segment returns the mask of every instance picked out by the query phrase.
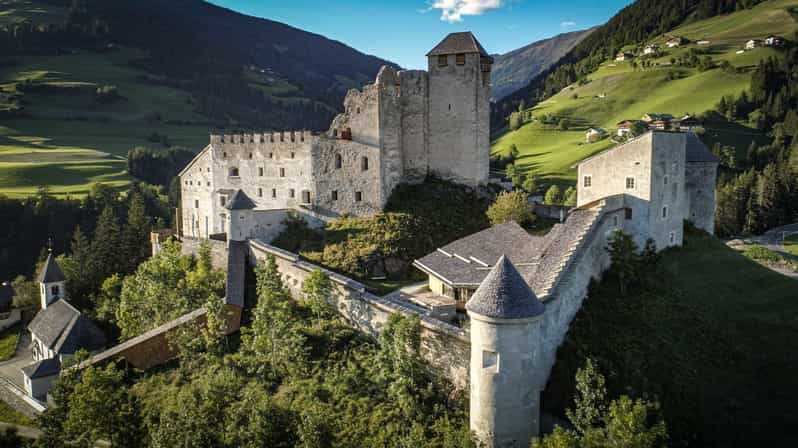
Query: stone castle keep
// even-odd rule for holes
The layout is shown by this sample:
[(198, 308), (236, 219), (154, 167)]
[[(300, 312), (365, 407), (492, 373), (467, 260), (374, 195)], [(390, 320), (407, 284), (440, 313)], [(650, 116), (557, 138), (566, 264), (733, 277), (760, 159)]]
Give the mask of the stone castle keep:
[(366, 216), (381, 210), (395, 187), (402, 182), (418, 182), (431, 175), (473, 186), (484, 185), (488, 180), (489, 144), (489, 85), (492, 59), (470, 32), (451, 34), (428, 53), (428, 71), (397, 71), (389, 67), (382, 67), (373, 84), (348, 92), (344, 101), (344, 112), (335, 117), (328, 131), (322, 134), (300, 131), (211, 136), (210, 143), (180, 174), (182, 189), (181, 225), (184, 235), (205, 238), (230, 231), (230, 215), (225, 207), (235, 191), (241, 190), (254, 202), (254, 210), (240, 229), (244, 236), (269, 238), (277, 233), (287, 210), (298, 210), (305, 218), (326, 220), (344, 213), (354, 216)]
[[(306, 220), (326, 221), (345, 213), (361, 217), (381, 210), (394, 188), (401, 182), (417, 182), (432, 174), (474, 187), (487, 183), (489, 158), (488, 121), (491, 59), (470, 32), (450, 34), (428, 54), (429, 71), (397, 71), (383, 66), (374, 84), (347, 93), (344, 112), (336, 117), (328, 131), (319, 135), (304, 131), (211, 136), (210, 144), (181, 172), (182, 198), (179, 235), (184, 252), (196, 252), (202, 242), (210, 243), (215, 263), (228, 270), (225, 302), (231, 311), (230, 331), (237, 331), (244, 304), (245, 265), (254, 266), (273, 256), (287, 287), (298, 296), (303, 282), (317, 268), (327, 273), (335, 286), (330, 303), (353, 327), (377, 338), (392, 312), (418, 316), (422, 325), (422, 354), (433, 370), (470, 394), (470, 426), (484, 447), (526, 447), (539, 432), (540, 399), (572, 320), (587, 297), (590, 282), (601, 277), (611, 262), (605, 246), (616, 230), (632, 235), (640, 248), (652, 240), (659, 250), (683, 244), (685, 220), (711, 233), (714, 227), (715, 185), (718, 161), (693, 133), (650, 132), (581, 161), (577, 166), (578, 203), (565, 220), (541, 236), (531, 235), (514, 222), (498, 225), (450, 243), (412, 263), (429, 277), (426, 282), (379, 297), (359, 282), (303, 260), (297, 255), (270, 245), (289, 210), (298, 211)], [(89, 364), (119, 356), (144, 369), (172, 356), (162, 350), (164, 334), (183, 324), (204, 318), (202, 308), (96, 356)], [(457, 326), (453, 317), (459, 311), (465, 323)]]

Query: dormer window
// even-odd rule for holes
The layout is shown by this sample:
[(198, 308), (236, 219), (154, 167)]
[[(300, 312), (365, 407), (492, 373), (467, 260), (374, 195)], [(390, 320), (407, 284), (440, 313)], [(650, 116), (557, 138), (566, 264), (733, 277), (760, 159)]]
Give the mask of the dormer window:
[(439, 55), (438, 58), (438, 66), (441, 67), (446, 67), (448, 64), (448, 60), (447, 55)]
[(465, 65), (466, 59), (466, 55), (463, 53), (458, 53), (460, 54), (456, 54), (456, 65)]
[(235, 167), (229, 169), (229, 177), (239, 177), (239, 169)]

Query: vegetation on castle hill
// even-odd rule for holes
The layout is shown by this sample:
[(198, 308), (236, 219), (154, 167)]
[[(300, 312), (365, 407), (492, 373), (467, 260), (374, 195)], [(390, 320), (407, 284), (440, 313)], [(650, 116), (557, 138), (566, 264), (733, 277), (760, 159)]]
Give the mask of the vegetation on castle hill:
[(531, 207), (528, 202), (527, 193), (522, 190), (515, 190), (510, 192), (501, 192), (497, 197), (493, 204), (489, 207), (486, 213), (491, 225), (503, 224), (508, 222), (513, 221), (523, 226), (535, 221), (535, 216)]
[(310, 297), (323, 298), (325, 279), (318, 278), (304, 286), (305, 300), (294, 300), (282, 282), (273, 258), (257, 267), (255, 293), (258, 302), (240, 336), (224, 337), (223, 332), (195, 330), (195, 337), (174, 337), (180, 357), (169, 366), (146, 373), (121, 369), (112, 364), (63, 375), (53, 391), (56, 406), (48, 408), (39, 421), (45, 434), (36, 447), (84, 446), (97, 438), (112, 441), (114, 447), (324, 447), (416, 447), (447, 448), (476, 447), (469, 433), (465, 399), (430, 374), (420, 356), (420, 320), (392, 314), (377, 344), (325, 311), (310, 306)]
[(314, 262), (351, 277), (364, 280), (374, 277), (386, 277), (390, 280), (406, 280), (410, 278), (421, 278), (419, 273), (409, 268), (412, 261), (452, 241), (488, 227), (489, 223), (485, 213), (488, 206), (488, 199), (471, 189), (442, 180), (432, 178), (418, 185), (403, 184), (396, 187), (383, 212), (368, 218), (352, 218), (344, 217), (330, 223), (321, 231), (310, 230), (300, 219), (289, 219), (286, 230), (272, 243), (277, 246), (296, 253)]
[(653, 448), (666, 447), (667, 430), (659, 409), (659, 405), (640, 398), (634, 399), (624, 395), (612, 401), (608, 401), (605, 377), (595, 367), (589, 357), (584, 366), (576, 372), (574, 404), (573, 409), (568, 409), (566, 413), (572, 429), (555, 426), (554, 431), (539, 439), (533, 439), (532, 448), (620, 447)]
[(0, 194), (0, 278), (9, 279), (20, 273), (29, 277), (35, 274), (35, 263), (44, 259), (49, 239), (55, 254), (68, 254), (70, 258), (80, 259), (81, 263), (76, 265), (67, 260), (62, 264), (69, 283), (68, 287), (79, 300), (88, 300), (91, 295), (97, 293), (103, 281), (113, 273), (128, 274), (149, 254), (149, 227), (165, 228), (171, 221), (172, 207), (162, 199), (159, 189), (142, 184), (133, 184), (124, 193), (104, 184), (95, 184), (88, 195), (81, 199), (66, 198), (60, 199), (52, 195), (47, 187), (40, 188), (36, 195), (23, 199), (12, 199)]
[(574, 393), (574, 373), (591, 357), (599, 369), (606, 373), (609, 395), (658, 400), (668, 426), (669, 446), (705, 446), (758, 445), (770, 435), (786, 446), (798, 443), (798, 415), (793, 405), (798, 398), (791, 367), (795, 362), (795, 352), (789, 342), (798, 331), (796, 291), (798, 282), (759, 265), (701, 231), (688, 227), (684, 247), (665, 250), (658, 261), (642, 267), (635, 281), (628, 283), (626, 295), (621, 294), (617, 270), (611, 270), (602, 282), (591, 285), (588, 298), (572, 323), (565, 341), (558, 351), (558, 359), (544, 394), (544, 411), (563, 416)]
[(17, 346), (21, 329), (21, 325), (17, 324), (0, 331), (0, 361), (5, 361), (13, 357), (17, 348)]
[(784, 239), (783, 246), (787, 251), (793, 255), (798, 257), (798, 235), (791, 235)]

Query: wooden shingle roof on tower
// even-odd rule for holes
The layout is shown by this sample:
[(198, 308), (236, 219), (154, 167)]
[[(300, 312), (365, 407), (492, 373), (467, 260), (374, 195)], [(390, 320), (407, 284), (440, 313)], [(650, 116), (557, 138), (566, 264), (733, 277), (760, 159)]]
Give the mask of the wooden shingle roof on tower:
[(468, 31), (452, 33), (447, 36), (427, 54), (427, 56), (448, 55), (462, 53), (478, 53), (484, 57), (490, 58), (490, 56), (477, 40), (471, 32)]

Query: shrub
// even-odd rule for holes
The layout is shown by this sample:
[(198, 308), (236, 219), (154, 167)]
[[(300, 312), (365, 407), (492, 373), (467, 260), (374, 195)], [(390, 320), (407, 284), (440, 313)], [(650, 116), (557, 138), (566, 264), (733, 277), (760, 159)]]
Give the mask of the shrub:
[(500, 193), (495, 202), (489, 208), (486, 213), (489, 220), (492, 225), (502, 224), (507, 222), (514, 221), (523, 226), (532, 222), (536, 219), (529, 205), (526, 193), (521, 190), (516, 190), (511, 192), (504, 192)]

